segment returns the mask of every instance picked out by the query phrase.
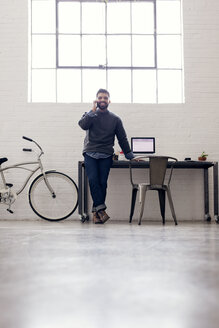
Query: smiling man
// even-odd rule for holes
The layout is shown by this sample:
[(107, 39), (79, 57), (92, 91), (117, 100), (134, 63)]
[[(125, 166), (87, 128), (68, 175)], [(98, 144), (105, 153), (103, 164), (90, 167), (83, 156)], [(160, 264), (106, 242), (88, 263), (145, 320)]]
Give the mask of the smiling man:
[(83, 154), (85, 159), (85, 164), (86, 172), (88, 177), (91, 194), (93, 201), (93, 206), (92, 210), (93, 214), (93, 223), (98, 224), (104, 223), (110, 218), (106, 212), (106, 206), (105, 201), (106, 197), (107, 183), (109, 173), (112, 163), (112, 158), (114, 151), (113, 147), (115, 140), (115, 136), (117, 137), (119, 144), (127, 159), (133, 159), (134, 155), (131, 151), (127, 137), (121, 119), (116, 115), (108, 110), (108, 107), (110, 103), (110, 95), (108, 91), (104, 89), (100, 89), (96, 95), (96, 99), (93, 103), (93, 108), (87, 113), (85, 113), (79, 122), (79, 126), (84, 130), (86, 130), (86, 136), (84, 142)]

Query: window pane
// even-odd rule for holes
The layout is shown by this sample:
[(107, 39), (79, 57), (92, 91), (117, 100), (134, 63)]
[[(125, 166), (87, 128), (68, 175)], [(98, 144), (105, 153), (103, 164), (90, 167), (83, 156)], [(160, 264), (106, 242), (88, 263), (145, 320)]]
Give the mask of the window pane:
[(88, 102), (92, 104), (95, 99), (96, 99), (96, 95), (97, 91), (101, 88), (106, 88), (106, 70), (98, 70), (92, 69), (94, 70), (89, 70), (85, 69), (87, 70), (83, 70), (82, 75), (83, 73), (83, 102)]
[(111, 2), (113, 3), (108, 2), (107, 7), (107, 33), (117, 33), (115, 34), (122, 33), (130, 33), (130, 3), (126, 2), (123, 3), (119, 2)]
[(108, 36), (107, 41), (107, 53), (108, 65), (111, 66), (131, 66), (131, 37), (129, 36)]
[(56, 73), (55, 69), (46, 70), (48, 69), (37, 70), (37, 69), (32, 71), (32, 101), (35, 102), (55, 102), (56, 100)]
[(55, 0), (49, 0), (47, 1), (33, 1), (32, 4), (32, 33), (55, 33), (56, 29), (55, 23), (56, 25), (55, 4)]
[(182, 83), (182, 72), (179, 70), (174, 70), (176, 71), (170, 70), (159, 70), (158, 73), (158, 103), (182, 103), (183, 101), (182, 88), (183, 88)]
[(105, 33), (105, 4), (103, 3), (89, 3), (85, 2), (87, 3), (82, 3), (82, 33)]
[(78, 2), (59, 2), (58, 9), (58, 23), (59, 33), (75, 33), (79, 34), (80, 32), (80, 3)]
[(182, 66), (181, 42), (181, 36), (173, 35), (169, 36), (161, 35), (157, 37), (157, 50), (158, 68), (181, 68)]
[(165, 34), (170, 33), (181, 33), (181, 6), (180, 1), (157, 1), (157, 33)]
[(109, 70), (108, 73), (108, 89), (110, 93), (111, 97), (110, 97), (113, 103), (127, 103), (131, 102), (131, 71), (129, 70)]
[(136, 103), (156, 103), (156, 71), (154, 70), (133, 70), (133, 102)]
[(133, 66), (153, 67), (155, 66), (154, 57), (155, 56), (154, 51), (154, 37), (152, 36), (133, 36), (132, 41), (133, 62)]
[(80, 66), (81, 64), (81, 59), (80, 52), (81, 54), (80, 47), (80, 36), (65, 35), (61, 35), (60, 37), (59, 35), (59, 66)]
[(153, 34), (154, 32), (154, 7), (153, 3), (143, 2), (132, 2), (132, 33), (149, 34)]
[(103, 36), (83, 36), (82, 39), (82, 65), (85, 66), (93, 66), (106, 65), (106, 52), (105, 37)]
[(79, 69), (75, 70), (71, 69), (58, 69), (57, 72), (57, 101), (60, 102), (81, 102), (81, 70)]
[(32, 67), (35, 68), (55, 68), (56, 64), (56, 41), (55, 36), (51, 35), (33, 35), (32, 38)]

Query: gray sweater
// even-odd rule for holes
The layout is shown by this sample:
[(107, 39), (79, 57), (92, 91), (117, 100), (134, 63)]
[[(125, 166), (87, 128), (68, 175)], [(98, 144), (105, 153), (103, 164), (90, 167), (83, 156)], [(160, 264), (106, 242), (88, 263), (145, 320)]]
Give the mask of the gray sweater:
[(104, 111), (104, 112), (98, 109), (96, 112), (91, 112), (85, 113), (78, 123), (81, 128), (86, 131), (86, 136), (84, 142), (84, 146), (83, 153), (88, 152), (95, 152), (104, 153), (112, 155), (114, 151), (113, 146), (114, 146), (115, 136), (117, 137), (119, 144), (125, 155), (131, 152), (129, 144), (121, 119), (116, 115), (108, 110)]

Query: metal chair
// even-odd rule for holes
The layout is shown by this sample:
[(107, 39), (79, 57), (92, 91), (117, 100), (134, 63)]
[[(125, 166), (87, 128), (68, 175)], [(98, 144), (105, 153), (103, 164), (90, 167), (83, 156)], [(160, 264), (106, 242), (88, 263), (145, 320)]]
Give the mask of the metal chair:
[[(136, 184), (133, 182), (132, 171), (132, 162), (135, 162), (131, 160), (129, 164), (130, 172), (130, 179), (132, 186), (132, 198), (131, 203), (130, 218), (129, 222), (131, 223), (134, 212), (136, 200), (137, 193), (139, 189), (140, 212), (138, 224), (140, 225), (144, 209), (145, 200), (146, 196), (146, 192), (149, 190), (157, 190), (159, 196), (160, 210), (163, 222), (165, 225), (165, 193), (167, 193), (168, 198), (171, 211), (174, 221), (177, 226), (177, 221), (174, 208), (170, 190), (170, 183), (172, 175), (174, 164), (177, 160), (176, 158), (167, 156), (140, 156), (136, 158), (138, 158), (142, 160), (149, 159), (149, 165), (150, 179), (149, 184), (145, 183), (140, 183)], [(164, 182), (166, 174), (167, 164), (170, 171), (169, 178), (167, 183), (165, 186)], [(167, 163), (170, 158), (171, 162)]]

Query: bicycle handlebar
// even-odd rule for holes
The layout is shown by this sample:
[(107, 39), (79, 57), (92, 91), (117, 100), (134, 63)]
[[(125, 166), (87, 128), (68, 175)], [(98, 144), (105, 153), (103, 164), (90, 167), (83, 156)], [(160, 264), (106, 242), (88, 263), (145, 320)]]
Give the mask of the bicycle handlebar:
[(23, 151), (32, 152), (32, 149), (27, 148), (23, 148)]
[[(22, 137), (22, 138), (31, 142), (32, 142), (40, 149), (41, 153), (40, 152), (39, 157), (42, 157), (40, 156), (44, 154), (44, 153), (41, 147), (37, 142), (30, 138), (25, 136)], [(32, 151), (32, 149), (25, 149), (27, 148), (23, 149), (23, 151)]]
[(23, 139), (27, 140), (31, 142), (33, 142), (33, 140), (27, 137), (23, 136)]

